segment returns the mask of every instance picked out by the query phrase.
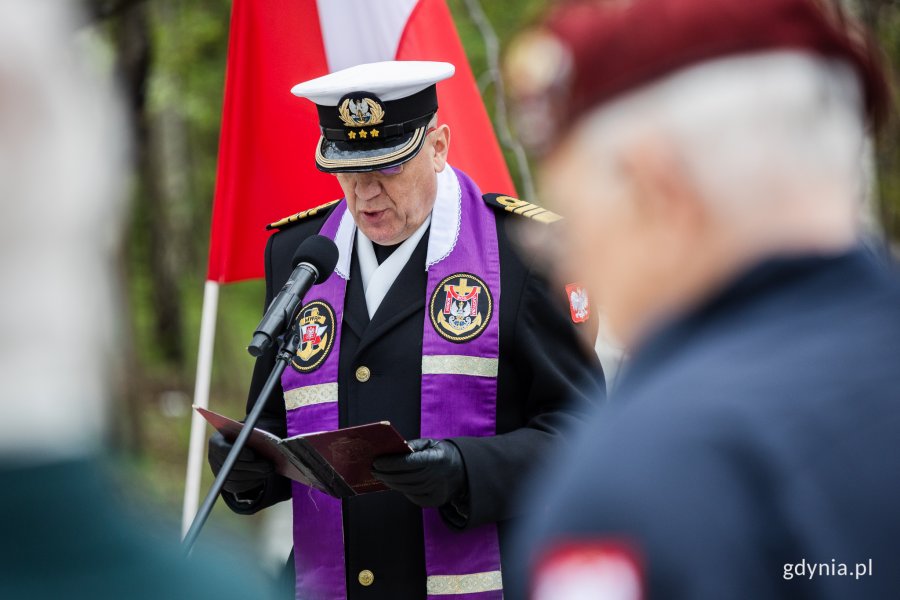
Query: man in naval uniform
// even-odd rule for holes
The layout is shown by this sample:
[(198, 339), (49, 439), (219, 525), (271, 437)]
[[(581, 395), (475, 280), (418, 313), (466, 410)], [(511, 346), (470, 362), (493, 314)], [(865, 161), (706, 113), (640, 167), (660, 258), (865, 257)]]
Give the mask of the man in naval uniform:
[[(433, 62), (384, 62), (351, 68), (294, 86), (293, 93), (316, 103), (322, 132), (315, 154), (317, 168), (337, 176), (345, 197), (276, 222), (265, 253), (268, 304), (290, 275), (292, 253), (305, 238), (318, 233), (334, 240), (340, 253), (333, 277), (310, 291), (297, 321), (315, 325), (315, 335), (306, 336), (261, 420), (262, 427), (282, 436), (389, 420), (412, 445), (413, 454), (376, 459), (372, 473), (393, 490), (339, 501), (274, 474), (272, 465), (245, 451), (225, 486), (224, 499), (235, 512), (249, 514), (293, 496), (296, 587), (298, 599), (368, 598), (419, 599), (455, 593), (486, 600), (502, 598), (505, 536), (523, 481), (597, 396), (605, 392), (602, 372), (596, 357), (581, 350), (565, 289), (549, 289), (512, 247), (505, 224), (525, 216), (549, 224), (559, 218), (552, 213), (507, 196), (483, 195), (464, 173), (446, 164), (451, 130), (437, 121), (436, 83), (453, 75), (453, 65)], [(248, 401), (254, 403), (275, 360), (273, 351), (257, 360)], [(218, 433), (210, 441), (210, 464), (217, 473), (230, 446)]]

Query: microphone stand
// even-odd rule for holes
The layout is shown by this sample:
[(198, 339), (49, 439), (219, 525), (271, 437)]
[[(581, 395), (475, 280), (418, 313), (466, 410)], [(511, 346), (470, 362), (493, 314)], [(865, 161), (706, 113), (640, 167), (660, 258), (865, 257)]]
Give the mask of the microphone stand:
[[(300, 341), (300, 332), (296, 326), (292, 325), (289, 331), (282, 336), (282, 342), (278, 352), (275, 365), (245, 422), (211, 487), (193, 520), (191, 525), (182, 542), (182, 547), (186, 556), (189, 556), (202, 528), (207, 520), (230, 473), (236, 461), (239, 454), (245, 445), (268, 400), (279, 381), (283, 372), (299, 347)], [(294, 323), (295, 316), (288, 323)], [(297, 310), (301, 307), (302, 303), (298, 303)]]

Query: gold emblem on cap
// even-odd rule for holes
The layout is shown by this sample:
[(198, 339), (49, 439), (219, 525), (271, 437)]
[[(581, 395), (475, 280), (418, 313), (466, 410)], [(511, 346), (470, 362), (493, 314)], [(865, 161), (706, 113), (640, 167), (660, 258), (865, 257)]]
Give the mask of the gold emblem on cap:
[(384, 119), (384, 109), (378, 101), (366, 97), (357, 100), (349, 98), (345, 99), (341, 104), (339, 108), (339, 114), (340, 118), (345, 125), (349, 127), (363, 127), (381, 124)]

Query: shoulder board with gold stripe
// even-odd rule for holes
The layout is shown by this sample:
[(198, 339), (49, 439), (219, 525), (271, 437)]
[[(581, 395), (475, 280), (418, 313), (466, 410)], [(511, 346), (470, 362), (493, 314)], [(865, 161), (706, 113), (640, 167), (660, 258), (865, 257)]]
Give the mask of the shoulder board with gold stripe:
[(562, 219), (563, 217), (539, 206), (513, 197), (499, 194), (490, 193), (482, 195), (485, 203), (494, 208), (521, 215), (542, 223), (549, 224), (556, 222)]
[(313, 208), (302, 211), (269, 224), (266, 227), (267, 230), (276, 229), (281, 229), (318, 214), (328, 208), (341, 201), (343, 199), (338, 199), (323, 204)]

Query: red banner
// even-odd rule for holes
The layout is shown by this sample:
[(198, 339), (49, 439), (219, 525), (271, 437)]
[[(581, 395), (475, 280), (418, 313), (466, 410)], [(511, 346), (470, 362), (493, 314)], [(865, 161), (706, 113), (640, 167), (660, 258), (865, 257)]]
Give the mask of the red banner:
[[(373, 10), (374, 4), (360, 0), (285, 0), (234, 0), (233, 4), (207, 280), (225, 283), (264, 276), (263, 252), (267, 236), (266, 223), (342, 196), (335, 177), (317, 171), (313, 158), (319, 132), (314, 104), (290, 95), (292, 85), (355, 64), (391, 59), (448, 61), (456, 65), (456, 76), (438, 85), (439, 119), (451, 126), (450, 163), (468, 173), (485, 192), (514, 193), (509, 174), (445, 0), (393, 0), (381, 19), (370, 21), (360, 16)], [(346, 20), (335, 11), (347, 10)], [(360, 3), (358, 12), (349, 9)]]

